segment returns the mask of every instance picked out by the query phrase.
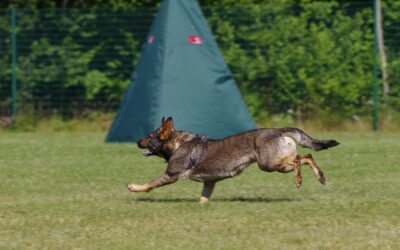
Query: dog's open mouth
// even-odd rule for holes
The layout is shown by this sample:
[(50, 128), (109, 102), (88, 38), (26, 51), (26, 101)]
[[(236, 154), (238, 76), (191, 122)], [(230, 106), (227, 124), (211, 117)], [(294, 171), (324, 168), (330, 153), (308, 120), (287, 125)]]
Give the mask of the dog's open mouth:
[(147, 150), (143, 152), (143, 155), (146, 157), (148, 157), (154, 154), (154, 153), (149, 150)]

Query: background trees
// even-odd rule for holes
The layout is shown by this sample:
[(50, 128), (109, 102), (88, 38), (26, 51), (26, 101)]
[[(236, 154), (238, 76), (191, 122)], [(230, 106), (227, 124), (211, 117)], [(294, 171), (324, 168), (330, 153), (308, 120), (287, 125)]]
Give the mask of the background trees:
[[(347, 118), (357, 115), (369, 115), (371, 110), (373, 26), (372, 2), (302, 1), (258, 1), (252, 0), (230, 1), (199, 0), (201, 5), (227, 62), (235, 77), (252, 114), (260, 120), (275, 114), (288, 114), (298, 119), (305, 119), (325, 114), (332, 114)], [(0, 8), (18, 7), (18, 80), (20, 105), (33, 108), (39, 114), (54, 112), (69, 116), (78, 114), (87, 108), (108, 111), (115, 110), (130, 81), (130, 76), (140, 55), (140, 51), (159, 1), (151, 0), (119, 0), (95, 1), (69, 0), (52, 1), (48, 0), (24, 1), (1, 1)], [(388, 81), (391, 91), (384, 101), (389, 108), (400, 111), (400, 49), (398, 45), (400, 8), (399, 1), (390, 0), (382, 2), (384, 31), (388, 61)], [(0, 61), (2, 66), (0, 72), (0, 111), (4, 113), (9, 101), (8, 92), (10, 79), (9, 32), (9, 10), (0, 10)]]

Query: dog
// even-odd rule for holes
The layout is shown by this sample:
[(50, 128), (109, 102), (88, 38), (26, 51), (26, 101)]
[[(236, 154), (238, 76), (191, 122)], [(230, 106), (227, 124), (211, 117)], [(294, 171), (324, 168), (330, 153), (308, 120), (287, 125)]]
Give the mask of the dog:
[(165, 159), (168, 163), (166, 172), (159, 177), (143, 185), (133, 184), (127, 184), (128, 189), (133, 192), (148, 192), (158, 187), (174, 183), (181, 178), (186, 178), (203, 183), (203, 188), (200, 199), (200, 203), (207, 203), (215, 187), (216, 182), (239, 175), (249, 164), (257, 162), (261, 171), (288, 173), (294, 171), (296, 188), (302, 185), (301, 165), (309, 165), (321, 184), (325, 184), (326, 180), (324, 175), (315, 162), (311, 154), (300, 156), (297, 152), (296, 144), (317, 151), (340, 145), (336, 140), (320, 140), (314, 139), (298, 128), (262, 128), (241, 133), (218, 140), (210, 139), (205, 136), (192, 134), (184, 131), (175, 131), (173, 119), (169, 117), (166, 121), (163, 117), (160, 127), (154, 131), (147, 137), (137, 142), (138, 147), (146, 150), (143, 154), (147, 156), (156, 155)]

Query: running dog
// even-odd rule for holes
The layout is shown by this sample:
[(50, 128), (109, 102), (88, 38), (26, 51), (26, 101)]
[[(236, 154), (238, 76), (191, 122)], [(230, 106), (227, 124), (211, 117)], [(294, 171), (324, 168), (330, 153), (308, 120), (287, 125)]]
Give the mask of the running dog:
[(325, 184), (325, 178), (323, 173), (318, 167), (310, 154), (301, 157), (297, 152), (296, 144), (317, 151), (340, 145), (336, 140), (320, 140), (314, 139), (298, 128), (267, 128), (257, 129), (227, 137), (220, 140), (209, 139), (205, 136), (197, 135), (182, 131), (175, 131), (173, 121), (170, 116), (166, 121), (163, 117), (160, 127), (154, 131), (147, 137), (137, 142), (138, 147), (146, 150), (143, 155), (147, 156), (156, 155), (165, 159), (168, 163), (166, 172), (159, 177), (143, 185), (133, 184), (127, 184), (128, 189), (133, 192), (148, 192), (155, 188), (176, 182), (179, 178), (185, 178), (204, 183), (199, 203), (207, 203), (214, 189), (216, 182), (239, 175), (249, 164), (257, 162), (261, 171), (272, 172), (277, 171), (283, 173), (294, 171), (296, 188), (302, 185), (301, 165), (309, 165), (321, 184)]

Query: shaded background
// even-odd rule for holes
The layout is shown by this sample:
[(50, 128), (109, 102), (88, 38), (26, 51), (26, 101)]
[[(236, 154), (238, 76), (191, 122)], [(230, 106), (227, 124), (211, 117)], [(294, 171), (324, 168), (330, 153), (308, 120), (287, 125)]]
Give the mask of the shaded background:
[[(199, 1), (226, 61), (234, 75), (250, 112), (260, 125), (276, 117), (298, 122), (322, 118), (326, 124), (333, 127), (344, 121), (372, 120), (373, 38), (373, 1), (325, 1), (321, 2), (305, 1)], [(0, 6), (0, 115), (4, 119), (11, 116), (12, 109), (11, 80), (11, 7), (16, 7), (17, 67), (17, 111), (19, 117), (28, 117), (34, 120), (56, 116), (64, 120), (106, 113), (114, 114), (129, 83), (155, 13), (159, 1), (90, 1), (65, 1), (58, 1), (14, 1), (1, 1)], [(391, 0), (382, 2), (383, 26), (386, 52), (388, 59), (389, 93), (385, 97), (379, 92), (381, 118), (388, 117), (391, 122), (400, 121), (400, 46), (398, 42), (400, 25), (400, 1)]]

